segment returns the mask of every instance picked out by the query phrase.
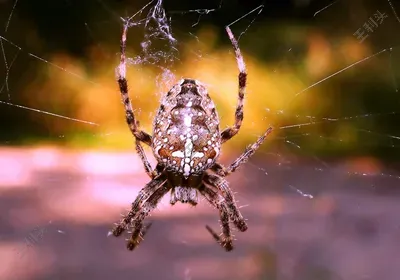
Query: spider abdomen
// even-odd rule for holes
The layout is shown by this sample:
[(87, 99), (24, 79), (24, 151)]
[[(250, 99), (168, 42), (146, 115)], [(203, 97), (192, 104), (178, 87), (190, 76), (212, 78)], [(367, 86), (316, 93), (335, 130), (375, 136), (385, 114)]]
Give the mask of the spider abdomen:
[(200, 174), (214, 163), (219, 154), (221, 142), (219, 128), (219, 119), (213, 102), (209, 96), (205, 87), (197, 81), (188, 79), (182, 80), (169, 91), (163, 99), (154, 121), (152, 146), (154, 155), (159, 162), (163, 163), (168, 170), (181, 173), (187, 178), (193, 174)]

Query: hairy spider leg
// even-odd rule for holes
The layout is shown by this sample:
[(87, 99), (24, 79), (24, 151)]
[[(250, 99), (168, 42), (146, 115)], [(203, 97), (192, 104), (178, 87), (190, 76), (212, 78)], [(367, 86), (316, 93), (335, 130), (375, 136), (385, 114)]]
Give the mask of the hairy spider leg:
[(238, 100), (236, 109), (235, 114), (235, 122), (233, 126), (227, 128), (221, 132), (221, 144), (229, 140), (239, 132), (244, 116), (243, 108), (245, 91), (246, 89), (246, 85), (247, 75), (246, 66), (237, 41), (229, 27), (226, 27), (226, 30), (234, 48), (237, 64), (239, 69), (238, 82), (239, 86), (238, 91)]
[(245, 221), (236, 204), (233, 194), (228, 185), (228, 182), (223, 178), (216, 175), (207, 173), (204, 178), (204, 181), (208, 184), (217, 188), (221, 192), (224, 199), (227, 207), (229, 211), (231, 220), (238, 229), (242, 232), (247, 231), (248, 227)]
[(147, 144), (147, 145), (151, 145), (151, 136), (145, 132), (139, 129), (139, 123), (136, 119), (133, 110), (131, 102), (128, 91), (128, 83), (126, 77), (126, 41), (127, 35), (128, 25), (129, 24), (125, 23), (123, 29), (120, 48), (121, 50), (120, 63), (117, 69), (118, 83), (120, 90), (122, 101), (124, 105), (126, 114), (126, 121), (134, 137)]
[(140, 143), (140, 141), (136, 138), (135, 140), (136, 150), (142, 162), (146, 173), (149, 177), (153, 179), (154, 178), (158, 175), (158, 172), (152, 168), (152, 167), (149, 161), (148, 160), (144, 150)]
[[(149, 225), (141, 225), (140, 228), (135, 229), (132, 233), (131, 236), (131, 238), (127, 240), (127, 249), (131, 251), (135, 249), (144, 238), (146, 234), (150, 228), (152, 224), (152, 223), (147, 224)], [(134, 238), (133, 240), (133, 236), (136, 236), (135, 240)]]
[(227, 251), (231, 251), (233, 248), (232, 240), (233, 240), (229, 223), (229, 213), (228, 208), (224, 199), (222, 196), (205, 185), (203, 184), (199, 190), (200, 192), (209, 202), (211, 204), (219, 210), (220, 214), (220, 220), (222, 228), (222, 233), (223, 237), (221, 237), (214, 232), (207, 224), (206, 228), (211, 234), (218, 243)]
[(120, 48), (121, 54), (120, 59), (120, 63), (116, 70), (118, 78), (118, 83), (121, 95), (122, 102), (124, 105), (126, 116), (126, 121), (131, 132), (136, 140), (136, 149), (143, 163), (146, 173), (152, 178), (154, 178), (155, 174), (150, 165), (141, 146), (140, 141), (148, 145), (151, 145), (151, 136), (145, 132), (139, 129), (139, 121), (135, 117), (129, 95), (128, 87), (128, 83), (126, 77), (126, 44), (127, 32), (129, 24), (125, 22), (123, 29)]
[(143, 226), (143, 221), (148, 215), (157, 205), (163, 196), (170, 190), (170, 186), (168, 184), (164, 184), (163, 186), (159, 188), (149, 197), (140, 209), (136, 216), (131, 222), (133, 229), (131, 237), (127, 243), (127, 249), (131, 250), (135, 249), (142, 240), (149, 226)]
[(269, 134), (272, 132), (273, 128), (269, 127), (264, 133), (263, 135), (258, 138), (256, 142), (246, 148), (244, 152), (230, 165), (226, 168), (222, 164), (218, 163), (214, 164), (211, 168), (211, 170), (215, 171), (217, 174), (224, 177), (234, 172), (253, 155), (256, 151), (261, 145)]
[(150, 197), (156, 192), (159, 187), (166, 183), (166, 179), (161, 176), (152, 180), (141, 189), (138, 194), (135, 200), (132, 204), (131, 209), (128, 214), (124, 216), (122, 220), (118, 223), (116, 225), (111, 231), (114, 236), (118, 237), (126, 230), (127, 226), (136, 215), (139, 210), (141, 205)]

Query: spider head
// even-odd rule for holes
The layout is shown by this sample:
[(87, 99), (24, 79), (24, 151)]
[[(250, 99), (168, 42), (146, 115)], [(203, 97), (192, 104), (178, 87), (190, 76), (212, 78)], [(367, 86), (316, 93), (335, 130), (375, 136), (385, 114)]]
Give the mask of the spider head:
[(173, 205), (179, 201), (182, 203), (188, 203), (192, 205), (197, 205), (198, 201), (198, 195), (197, 190), (202, 183), (204, 173), (190, 174), (186, 179), (181, 173), (173, 171), (169, 171), (171, 172), (167, 172), (168, 183), (172, 186), (171, 193), (170, 203)]
[(182, 176), (182, 173), (174, 171), (167, 171), (166, 174), (167, 174), (168, 182), (173, 186), (178, 186), (185, 187), (194, 188), (198, 187), (201, 183), (205, 172), (201, 172), (190, 174), (188, 177)]

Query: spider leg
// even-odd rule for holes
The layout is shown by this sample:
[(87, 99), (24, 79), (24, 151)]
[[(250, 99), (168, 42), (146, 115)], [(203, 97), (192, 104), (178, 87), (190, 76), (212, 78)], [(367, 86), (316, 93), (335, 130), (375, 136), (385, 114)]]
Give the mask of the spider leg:
[(121, 235), (127, 227), (127, 226), (136, 215), (142, 203), (145, 201), (156, 192), (158, 187), (162, 185), (166, 182), (166, 180), (163, 176), (154, 179), (149, 182), (145, 187), (141, 189), (134, 202), (132, 203), (131, 208), (127, 215), (124, 216), (122, 220), (118, 223), (116, 225), (112, 230), (111, 233), (115, 236), (117, 237)]
[(131, 131), (135, 138), (147, 144), (147, 145), (151, 145), (151, 136), (145, 132), (139, 129), (139, 121), (135, 117), (132, 106), (128, 91), (128, 83), (126, 77), (126, 39), (127, 35), (128, 23), (125, 23), (124, 26), (121, 41), (121, 47), (120, 45), (121, 52), (120, 63), (116, 70), (120, 92), (121, 93), (122, 103), (124, 104), (126, 116), (126, 121)]
[(145, 171), (149, 177), (153, 179), (158, 175), (157, 171), (152, 168), (150, 163), (148, 160), (144, 150), (140, 143), (140, 141), (136, 138), (135, 142), (136, 146), (136, 150), (143, 164)]
[(143, 205), (139, 211), (136, 216), (132, 221), (131, 225), (132, 225), (133, 229), (131, 237), (128, 241), (127, 245), (127, 249), (131, 250), (135, 249), (142, 240), (147, 231), (150, 226), (143, 226), (143, 221), (148, 215), (157, 205), (161, 199), (170, 189), (169, 185), (164, 185), (156, 190), (148, 199)]
[(230, 139), (238, 133), (240, 129), (243, 119), (243, 107), (247, 76), (246, 66), (237, 41), (229, 27), (226, 27), (226, 30), (231, 41), (235, 52), (237, 63), (239, 69), (238, 82), (239, 86), (238, 93), (238, 101), (235, 113), (235, 122), (233, 126), (227, 128), (221, 132), (221, 142), (223, 143)]
[[(144, 238), (150, 227), (151, 227), (152, 223), (150, 223), (147, 225), (146, 226), (141, 223), (139, 224), (137, 228), (133, 231), (130, 239), (128, 239), (127, 248), (129, 250), (134, 250), (143, 239), (144, 241)], [(134, 238), (133, 240), (133, 236), (136, 236), (135, 240)]]
[(231, 229), (230, 230), (228, 208), (222, 196), (203, 184), (199, 190), (212, 205), (217, 208), (220, 212), (220, 219), (222, 227), (222, 232), (223, 238), (217, 234), (206, 224), (206, 228), (211, 234), (214, 238), (226, 251), (230, 251), (233, 249)]
[(217, 175), (211, 174), (206, 173), (204, 177), (204, 181), (208, 184), (217, 188), (221, 192), (225, 202), (227, 208), (230, 215), (230, 218), (237, 228), (242, 232), (247, 231), (248, 227), (246, 223), (235, 202), (234, 196), (228, 185), (228, 182), (223, 178)]
[(256, 142), (246, 148), (246, 150), (230, 165), (227, 168), (220, 164), (221, 163), (216, 163), (215, 165), (211, 167), (211, 170), (215, 171), (217, 174), (224, 177), (234, 172), (239, 166), (247, 161), (255, 152), (261, 145), (269, 134), (272, 132), (272, 127), (269, 127), (264, 133), (263, 135), (258, 138)]

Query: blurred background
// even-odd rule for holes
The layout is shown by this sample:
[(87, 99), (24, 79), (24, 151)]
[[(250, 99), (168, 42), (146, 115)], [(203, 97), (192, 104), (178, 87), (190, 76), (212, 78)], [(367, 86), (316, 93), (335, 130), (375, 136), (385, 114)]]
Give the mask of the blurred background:
[[(48, 1), (0, 0), (0, 261), (0, 279), (294, 279), (298, 280), (359, 279), (398, 279), (400, 253), (399, 184), (400, 36), (400, 4), (396, 1), (361, 0), (345, 1), (290, 0), (280, 1), (152, 1), (66, 0)], [(148, 179), (134, 150), (133, 140), (125, 121), (115, 74), (118, 64), (122, 19), (132, 17), (128, 35), (128, 80), (133, 106), (143, 129), (149, 132), (161, 97), (182, 77), (196, 78), (206, 84), (217, 107), (223, 128), (233, 123), (237, 94), (237, 66), (233, 50), (224, 28), (228, 23), (237, 37), (248, 69), (248, 82), (243, 125), (239, 134), (224, 145), (221, 160), (226, 166), (271, 125), (275, 130), (251, 160), (229, 178), (242, 212), (248, 220), (249, 231), (235, 234), (235, 250), (227, 254), (216, 244), (203, 226), (208, 223), (218, 230), (218, 212), (204, 201), (194, 208), (183, 205), (169, 206), (169, 194), (148, 219), (154, 223), (140, 247), (133, 252), (126, 251), (124, 238), (107, 237), (107, 233), (129, 206)], [(150, 149), (145, 149), (153, 165)]]

